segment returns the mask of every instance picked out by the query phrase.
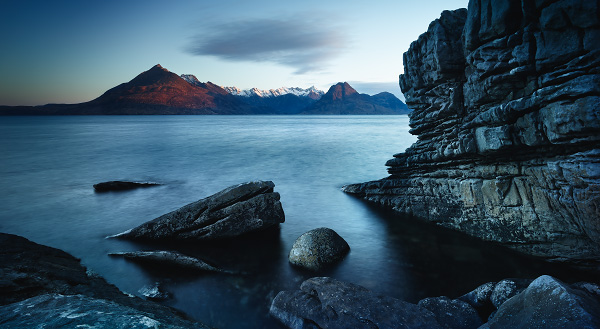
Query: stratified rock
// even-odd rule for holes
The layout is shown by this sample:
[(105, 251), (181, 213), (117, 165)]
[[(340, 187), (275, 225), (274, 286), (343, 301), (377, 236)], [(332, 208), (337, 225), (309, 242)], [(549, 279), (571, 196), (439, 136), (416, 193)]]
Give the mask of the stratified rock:
[(150, 313), (145, 312), (110, 301), (102, 299), (98, 299), (82, 295), (75, 295), (45, 294), (0, 307), (0, 327), (7, 328), (118, 328), (124, 329), (133, 328), (137, 329), (158, 328), (205, 328), (191, 322), (183, 323), (174, 323), (168, 322)]
[(483, 328), (509, 328), (513, 329), (540, 328), (600, 328), (600, 300), (583, 291), (570, 288), (555, 278), (548, 276), (541, 276), (535, 280), (522, 292), (503, 303), (494, 316)]
[[(0, 233), (0, 305), (5, 305), (0, 307), (0, 328), (35, 328), (45, 326), (55, 328), (62, 327), (63, 321), (71, 320), (83, 325), (94, 326), (100, 315), (94, 310), (102, 310), (106, 311), (102, 318), (107, 327), (123, 328), (134, 327), (138, 324), (123, 319), (130, 316), (132, 320), (150, 319), (168, 328), (205, 328), (200, 324), (186, 320), (174, 309), (122, 293), (117, 287), (108, 283), (102, 278), (83, 267), (77, 259), (61, 250), (37, 244), (19, 236)], [(25, 308), (27, 312), (19, 312)], [(117, 323), (125, 323), (118, 327)], [(49, 326), (50, 322), (57, 325)]]
[(171, 267), (175, 267), (183, 269), (200, 271), (221, 272), (227, 273), (231, 272), (211, 265), (200, 259), (172, 251), (138, 251), (134, 252), (123, 252), (109, 253), (110, 256), (118, 256), (138, 262)]
[(433, 314), (425, 308), (390, 297), (377, 295), (360, 286), (342, 282), (326, 277), (310, 278), (302, 283), (299, 291), (282, 291), (275, 298), (270, 308), (270, 314), (290, 328), (406, 328), (426, 328), (430, 329), (441, 328)]
[(568, 261), (597, 268), (600, 260), (600, 113), (600, 9), (597, 1), (576, 0), (534, 1), (517, 0), (512, 1), (470, 0), (468, 10), (444, 11), (410, 47), (404, 55), (404, 73), (399, 80), (408, 106), (414, 110), (410, 115), (411, 134), (418, 135), (418, 141), (388, 162), (390, 177), (377, 181), (349, 186), (344, 190), (385, 206), (490, 241), (495, 241), (523, 252), (556, 261)]
[(465, 302), (457, 299), (453, 300), (446, 297), (430, 297), (422, 300), (418, 302), (418, 306), (425, 308), (433, 313), (437, 321), (443, 329), (464, 329), (477, 328), (483, 324), (483, 323), (476, 310), (472, 306)]
[(279, 193), (273, 191), (274, 183), (270, 181), (254, 181), (233, 186), (211, 196), (189, 204), (175, 211), (168, 213), (128, 231), (112, 236), (132, 239), (149, 240), (211, 240), (235, 237), (243, 234), (266, 229), (277, 225), (283, 222), (285, 218), (281, 203)]
[(129, 190), (133, 189), (157, 186), (162, 185), (158, 183), (146, 182), (142, 182), (120, 181), (107, 181), (109, 182), (104, 182), (93, 185), (96, 192), (100, 192), (119, 191)]
[(348, 252), (350, 248), (346, 241), (330, 228), (317, 228), (303, 234), (296, 239), (289, 254), (289, 262), (294, 265), (316, 271), (343, 258)]

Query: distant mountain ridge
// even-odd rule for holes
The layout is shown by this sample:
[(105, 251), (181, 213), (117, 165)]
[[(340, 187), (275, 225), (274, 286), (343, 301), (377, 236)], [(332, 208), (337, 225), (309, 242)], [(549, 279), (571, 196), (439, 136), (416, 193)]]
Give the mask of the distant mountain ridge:
[(122, 115), (201, 114), (374, 114), (407, 114), (406, 105), (391, 94), (383, 93), (373, 96), (358, 93), (346, 83), (340, 83), (331, 87), (327, 93), (312, 87), (305, 89), (296, 87), (292, 88), (283, 87), (266, 91), (255, 88), (244, 90), (234, 87), (221, 87), (211, 82), (200, 82), (194, 75), (188, 74), (177, 75), (157, 64), (150, 69), (141, 73), (131, 80), (110, 89), (97, 98), (88, 102), (76, 104), (49, 104), (41, 106), (0, 106), (0, 115)]

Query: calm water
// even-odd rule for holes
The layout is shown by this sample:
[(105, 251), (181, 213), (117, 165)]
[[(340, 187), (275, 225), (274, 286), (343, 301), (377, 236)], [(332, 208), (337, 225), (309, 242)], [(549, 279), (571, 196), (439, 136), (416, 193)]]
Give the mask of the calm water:
[[(279, 324), (268, 316), (268, 305), (278, 290), (297, 289), (302, 280), (314, 276), (330, 276), (365, 286), (377, 292), (412, 301), (428, 296), (459, 295), (481, 283), (506, 277), (534, 277), (543, 273), (555, 274), (565, 280), (577, 276), (472, 239), (385, 211), (342, 193), (339, 189), (345, 184), (378, 179), (386, 176), (385, 161), (414, 142), (416, 138), (408, 133), (408, 118), (403, 116), (105, 116), (101, 117), (0, 117), (0, 231), (24, 236), (36, 242), (62, 249), (82, 259), (83, 264), (127, 292), (135, 294), (144, 286), (158, 282), (173, 295), (165, 304), (178, 308), (198, 320), (218, 328), (278, 328)], [(275, 181), (287, 218), (278, 231), (215, 245), (160, 246), (204, 257), (224, 267), (243, 271), (244, 275), (195, 274), (144, 267), (107, 255), (110, 251), (151, 250), (159, 247), (103, 238), (123, 231), (234, 184), (257, 179)], [(335, 229), (351, 246), (351, 253), (337, 266), (316, 274), (289, 267), (286, 256), (295, 239), (308, 230), (324, 226)], [(110, 180), (159, 181), (163, 186), (124, 192), (96, 194), (91, 186), (96, 183)]]

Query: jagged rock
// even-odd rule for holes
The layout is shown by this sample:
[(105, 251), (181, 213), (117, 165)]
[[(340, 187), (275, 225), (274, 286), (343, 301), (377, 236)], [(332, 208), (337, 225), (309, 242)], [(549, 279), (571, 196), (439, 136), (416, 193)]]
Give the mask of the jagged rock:
[(425, 308), (390, 297), (377, 295), (360, 286), (342, 282), (327, 277), (319, 277), (305, 280), (298, 291), (282, 291), (274, 299), (270, 308), (270, 314), (290, 328), (427, 328), (431, 329), (440, 328), (433, 314)]
[(489, 282), (481, 285), (472, 291), (458, 298), (458, 299), (466, 302), (478, 310), (492, 306), (491, 301), (491, 296), (495, 286), (495, 282)]
[[(17, 328), (30, 328), (44, 326), (57, 328), (69, 321), (84, 321), (76, 323), (92, 326), (98, 321), (106, 321), (106, 327), (125, 328), (137, 325), (135, 321), (147, 318), (168, 328), (206, 328), (202, 325), (185, 319), (174, 309), (122, 293), (117, 287), (108, 283), (102, 278), (81, 266), (79, 260), (63, 251), (34, 243), (22, 237), (0, 233), (0, 306), (0, 327)], [(103, 309), (107, 312), (99, 318), (100, 314), (94, 312)], [(29, 305), (26, 312), (19, 312)], [(127, 317), (131, 317), (132, 322), (128, 322)], [(50, 322), (57, 325), (49, 326)]]
[(200, 259), (172, 251), (137, 251), (135, 252), (123, 252), (109, 253), (110, 256), (114, 256), (123, 257), (130, 260), (148, 264), (175, 267), (183, 269), (191, 270), (215, 272), (231, 273), (232, 272), (211, 265)]
[(422, 307), (430, 311), (434, 314), (437, 321), (442, 328), (451, 329), (465, 329), (476, 328), (482, 325), (483, 323), (476, 310), (472, 306), (465, 302), (457, 299), (453, 300), (446, 297), (431, 297), (419, 301), (417, 305)]
[(44, 294), (11, 304), (0, 307), (0, 326), (6, 328), (113, 328), (133, 328), (137, 329), (156, 328), (206, 328), (200, 325), (190, 322), (172, 323), (164, 320), (150, 313), (144, 312), (107, 300), (94, 298), (82, 295), (76, 295)]
[(139, 293), (147, 299), (154, 300), (165, 300), (169, 298), (170, 298), (170, 294), (167, 292), (162, 290), (161, 286), (158, 282), (153, 285), (149, 285), (145, 286), (138, 290)]
[(298, 237), (294, 243), (288, 257), (291, 264), (311, 270), (318, 270), (343, 258), (348, 252), (350, 248), (346, 241), (330, 228), (318, 228), (307, 232)]
[(142, 182), (120, 181), (107, 181), (109, 182), (104, 182), (92, 185), (96, 192), (100, 192), (119, 191), (129, 190), (133, 189), (157, 186), (162, 185), (158, 183), (146, 182)]
[(535, 280), (522, 292), (503, 303), (494, 316), (482, 328), (509, 328), (513, 329), (526, 328), (600, 328), (600, 300), (585, 292), (571, 288), (553, 277), (545, 275)]
[(279, 197), (279, 193), (273, 191), (274, 183), (270, 181), (255, 181), (232, 186), (206, 198), (196, 201), (125, 232), (112, 236), (124, 238), (144, 240), (211, 240), (235, 237), (243, 234), (266, 229), (277, 225), (283, 222), (285, 217)]
[(600, 38), (600, 8), (596, 2), (580, 0), (536, 1), (506, 1), (470, 0), (468, 10), (444, 11), (410, 47), (404, 55), (404, 73), (399, 80), (408, 106), (414, 110), (410, 115), (411, 133), (419, 135), (418, 141), (388, 162), (390, 177), (377, 181), (347, 186), (345, 191), (405, 213), (534, 255), (554, 261), (567, 261), (599, 269), (600, 255), (600, 147)]

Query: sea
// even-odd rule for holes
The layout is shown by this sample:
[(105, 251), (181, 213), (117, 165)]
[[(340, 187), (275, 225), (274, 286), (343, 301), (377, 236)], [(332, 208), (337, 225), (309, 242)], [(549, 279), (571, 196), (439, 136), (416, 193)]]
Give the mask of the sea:
[[(544, 273), (575, 280), (574, 272), (511, 251), (371, 204), (341, 191), (343, 185), (380, 179), (387, 176), (385, 162), (411, 145), (417, 138), (409, 133), (409, 118), (405, 115), (391, 116), (68, 116), (0, 117), (0, 232), (18, 234), (38, 243), (62, 249), (81, 259), (82, 264), (125, 292), (141, 297), (144, 289), (158, 286), (170, 296), (159, 302), (182, 311), (192, 318), (216, 328), (281, 328), (280, 324), (268, 314), (270, 303), (279, 291), (297, 289), (304, 280), (317, 276), (326, 276), (364, 286), (374, 292), (413, 302), (426, 297), (446, 295), (454, 299), (484, 283), (510, 277), (534, 278)], [(206, 244), (144, 244), (105, 237), (121, 232), (233, 185), (254, 180), (271, 180), (280, 194), (286, 218), (279, 229), (231, 240)], [(296, 238), (305, 232), (318, 227), (332, 228), (348, 242), (352, 251), (340, 262), (317, 273), (292, 267), (286, 258)], [(201, 257), (236, 274), (196, 273), (135, 263), (107, 255), (115, 251), (174, 250)], [(160, 186), (119, 192), (95, 193), (93, 184), (112, 180), (158, 182)]]

